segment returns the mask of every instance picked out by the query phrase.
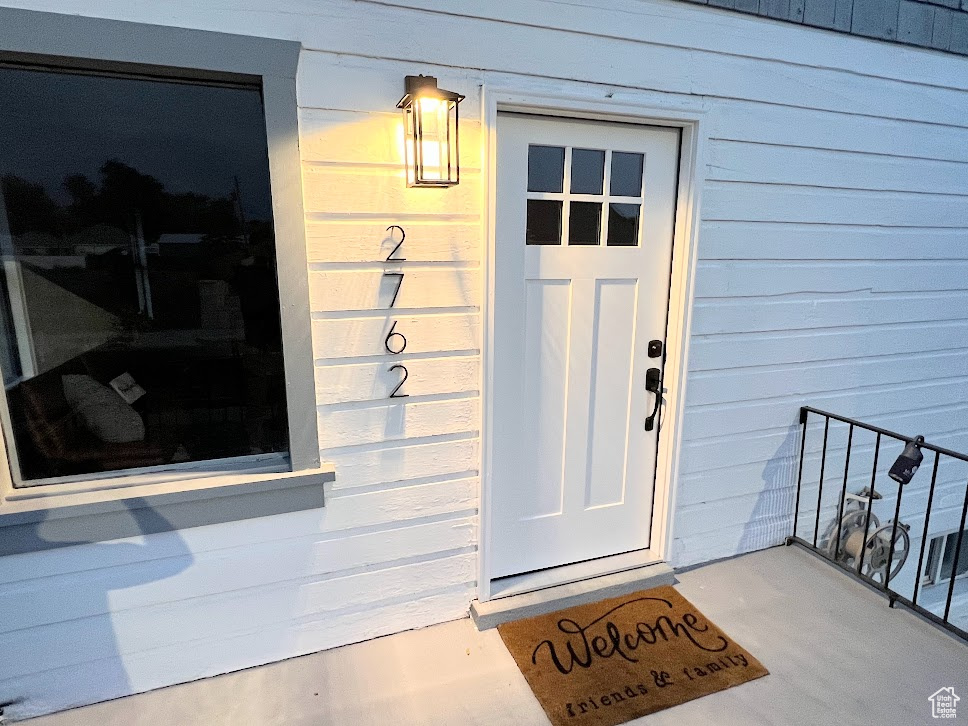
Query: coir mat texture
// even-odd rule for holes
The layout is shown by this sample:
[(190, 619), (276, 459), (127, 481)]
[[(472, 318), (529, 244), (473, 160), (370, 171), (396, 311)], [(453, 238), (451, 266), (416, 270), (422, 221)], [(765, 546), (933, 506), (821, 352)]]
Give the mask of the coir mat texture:
[(743, 648), (738, 645), (673, 588), (665, 586), (500, 625), (500, 635), (554, 726), (611, 726), (768, 675), (766, 668)]

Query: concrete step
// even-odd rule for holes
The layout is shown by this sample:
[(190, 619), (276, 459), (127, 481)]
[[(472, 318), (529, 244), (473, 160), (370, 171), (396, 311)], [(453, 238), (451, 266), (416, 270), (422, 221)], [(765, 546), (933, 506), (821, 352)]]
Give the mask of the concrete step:
[(662, 585), (675, 584), (674, 570), (666, 563), (655, 563), (649, 565), (593, 578), (492, 600), (483, 603), (477, 600), (472, 601), (470, 609), (471, 616), (478, 630), (486, 630), (514, 620), (541, 615), (563, 609)]

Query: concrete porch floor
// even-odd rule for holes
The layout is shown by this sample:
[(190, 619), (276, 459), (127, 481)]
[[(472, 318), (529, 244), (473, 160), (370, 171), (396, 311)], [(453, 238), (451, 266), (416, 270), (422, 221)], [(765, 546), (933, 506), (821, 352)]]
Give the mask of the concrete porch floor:
[[(762, 661), (772, 675), (632, 722), (657, 726), (677, 724), (776, 724), (851, 724), (904, 725), (933, 723), (928, 696), (943, 686), (953, 686), (968, 705), (968, 646), (902, 609), (889, 609), (886, 600), (799, 548), (774, 548), (680, 573), (677, 588), (719, 626)], [(465, 724), (523, 726), (549, 723), (495, 630), (477, 632), (468, 618), (230, 674), (22, 722), (31, 726), (256, 725)]]

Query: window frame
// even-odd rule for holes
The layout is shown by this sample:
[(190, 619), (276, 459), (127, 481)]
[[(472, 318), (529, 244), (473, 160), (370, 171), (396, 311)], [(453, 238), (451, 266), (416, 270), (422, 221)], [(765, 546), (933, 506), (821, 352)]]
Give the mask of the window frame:
[[(926, 570), (922, 578), (922, 586), (947, 585), (953, 580), (968, 579), (968, 571), (956, 575), (953, 569), (952, 576), (942, 577), (941, 572), (948, 547), (948, 541), (952, 536), (958, 534), (958, 528), (941, 533), (937, 533), (929, 538), (927, 547), (928, 559)], [(931, 550), (935, 542), (939, 542), (937, 553), (932, 560)], [(968, 530), (966, 528), (964, 538), (968, 541)], [(956, 538), (953, 546), (957, 545), (957, 538)]]
[[(257, 84), (261, 87), (267, 138), (289, 428), (289, 458), (275, 456), (249, 463), (248, 457), (188, 463), (158, 470), (129, 470), (36, 485), (15, 485), (16, 454), (9, 439), (12, 431), (6, 396), (0, 396), (0, 555), (19, 550), (4, 543), (5, 526), (24, 527), (44, 519), (77, 521), (88, 541), (115, 538), (117, 529), (92, 534), (88, 517), (116, 520), (122, 510), (145, 506), (160, 507), (191, 502), (196, 511), (171, 529), (323, 505), (322, 484), (334, 478), (332, 466), (320, 464), (317, 423), (308, 270), (299, 146), (296, 74), (301, 46), (299, 42), (6, 8), (0, 8), (0, 65), (12, 64), (78, 72), (115, 73), (170, 81)], [(295, 491), (290, 503), (280, 500), (259, 508), (254, 501)], [(249, 500), (250, 506), (224, 506), (234, 492)], [(202, 502), (212, 503), (207, 515)]]

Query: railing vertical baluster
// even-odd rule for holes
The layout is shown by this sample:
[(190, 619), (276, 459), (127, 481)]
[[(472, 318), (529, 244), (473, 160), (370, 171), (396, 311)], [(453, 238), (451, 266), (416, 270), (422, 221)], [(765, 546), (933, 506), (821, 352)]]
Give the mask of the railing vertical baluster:
[[(903, 487), (899, 482), (896, 505), (889, 548), (889, 552), (885, 574), (884, 583), (884, 589), (888, 590), (891, 577), (891, 567), (895, 549), (896, 536), (898, 527)], [(893, 606), (893, 598), (891, 602)]]
[(867, 539), (869, 531), (872, 512), (872, 504), (875, 487), (877, 468), (881, 438), (880, 432), (878, 432), (876, 437), (874, 458), (872, 470), (871, 482), (869, 490), (862, 545), (858, 559), (857, 566), (857, 575), (862, 574), (863, 563), (866, 552)]
[(833, 556), (836, 561), (840, 552), (840, 543), (842, 531), (842, 526), (843, 512), (847, 488), (852, 442), (852, 438), (854, 430), (854, 425), (850, 424), (848, 436), (848, 441), (845, 462), (844, 475), (838, 510), (837, 523), (836, 538), (834, 542), (834, 549)]
[[(968, 523), (968, 483), (965, 490), (959, 527), (951, 545), (955, 552), (942, 615), (940, 603), (934, 611), (917, 604), (923, 587), (922, 579), (930, 565), (929, 533), (942, 456), (968, 463), (968, 454), (949, 449), (848, 417), (808, 406), (800, 406), (801, 436), (796, 498), (792, 535), (786, 538), (787, 544), (797, 544), (837, 566), (851, 577), (884, 593), (892, 607), (898, 604), (911, 609), (936, 625), (968, 641), (968, 632), (963, 625), (950, 621), (956, 574), (959, 568), (964, 569), (968, 555), (968, 538), (965, 534)], [(880, 452), (883, 437), (906, 444), (915, 443), (921, 450), (935, 453), (923, 524), (914, 586), (911, 596), (902, 595), (892, 586), (898, 567), (893, 567), (895, 558), (906, 563), (911, 552), (898, 553), (898, 535), (906, 539), (911, 550), (911, 527), (900, 520), (904, 485), (898, 484), (892, 524), (879, 527), (883, 535), (890, 531), (890, 542), (884, 548), (880, 538), (876, 550), (879, 562), (887, 562), (882, 582), (876, 582), (881, 570), (864, 573), (865, 565), (871, 566), (871, 526), (874, 520), (873, 505), (875, 501)], [(841, 557), (845, 552), (841, 540), (845, 538), (845, 514), (848, 510), (848, 493), (854, 434), (857, 429), (876, 433), (872, 468), (867, 497), (852, 495), (850, 524), (851, 548), (853, 553), (857, 534), (862, 533), (858, 555), (854, 565), (845, 564)], [(811, 413), (825, 417), (813, 540), (798, 535), (803, 489), (808, 418)], [(823, 545), (818, 546), (831, 421), (849, 425), (839, 503), (835, 506), (837, 521), (825, 524)]]
[(940, 453), (935, 452), (935, 455), (927, 505), (917, 571), (912, 602), (916, 605), (920, 592), (923, 570), (923, 562), (928, 540), (928, 534), (931, 510), (934, 496), (940, 456)]
[(802, 428), (802, 433), (800, 449), (800, 458), (797, 485), (793, 526), (793, 535), (796, 536), (797, 532), (800, 500), (804, 458), (806, 434), (807, 430), (807, 421), (808, 413), (805, 409), (801, 409), (800, 420)]
[(813, 546), (817, 547), (817, 540), (819, 529), (819, 523), (821, 507), (823, 482), (826, 460), (826, 456), (830, 418), (826, 416), (825, 421), (821, 466), (820, 471), (820, 476), (818, 484), (818, 497), (817, 508), (813, 541)]
[(968, 484), (966, 484), (966, 491), (957, 539), (955, 549), (954, 559), (952, 563), (952, 569), (943, 619), (948, 622), (950, 609), (957, 572), (958, 563), (960, 556), (962, 543), (966, 521), (966, 515), (968, 515)]

